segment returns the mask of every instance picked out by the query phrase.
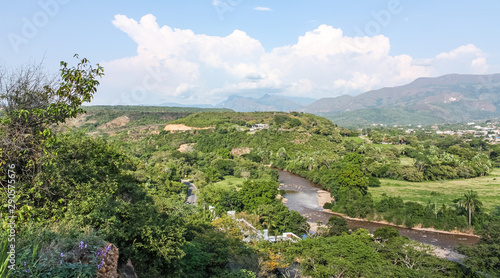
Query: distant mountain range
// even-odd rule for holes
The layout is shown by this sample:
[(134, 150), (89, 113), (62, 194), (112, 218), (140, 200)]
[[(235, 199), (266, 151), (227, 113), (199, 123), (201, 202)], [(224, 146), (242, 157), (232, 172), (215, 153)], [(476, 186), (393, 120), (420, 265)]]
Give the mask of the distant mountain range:
[(265, 111), (282, 111), (286, 112), (295, 111), (302, 109), (306, 107), (306, 105), (310, 104), (316, 101), (316, 99), (306, 98), (298, 98), (277, 96), (273, 95), (266, 94), (260, 98), (256, 98), (244, 97), (235, 95), (231, 96), (226, 100), (222, 102), (217, 105), (218, 108), (228, 108), (240, 112)]
[(160, 104), (160, 106), (183, 107), (215, 108), (224, 108), (231, 109), (238, 112), (268, 111), (281, 111), (285, 112), (296, 111), (304, 108), (308, 105), (316, 101), (317, 99), (302, 97), (292, 97), (280, 96), (265, 94), (263, 97), (257, 98), (246, 97), (235, 95), (230, 96), (224, 101), (215, 105), (200, 104), (196, 105), (186, 105), (175, 103), (166, 103)]
[(379, 89), (366, 92), (357, 96), (344, 95), (332, 98), (324, 98), (317, 100), (310, 98), (303, 98), (280, 96), (267, 94), (259, 98), (255, 98), (232, 95), (226, 100), (216, 105), (184, 105), (173, 103), (162, 104), (162, 106), (194, 107), (207, 108), (226, 108), (241, 112), (264, 111), (299, 111), (315, 114), (328, 118), (338, 125), (347, 127), (364, 126), (372, 124), (398, 125), (415, 124), (431, 124), (447, 122), (458, 122), (473, 121), (500, 118), (500, 74), (482, 75), (451, 74), (432, 78), (419, 78), (406, 85)]
[[(175, 103), (163, 103), (158, 105), (158, 106), (175, 107), (184, 107), (201, 108), (217, 108), (213, 105), (207, 104), (194, 104), (190, 105)], [(154, 106), (152, 105), (147, 105), (150, 106)]]
[(430, 124), (446, 122), (460, 122), (495, 118), (500, 117), (500, 74), (484, 75), (473, 75), (451, 74), (433, 78), (419, 78), (407, 85), (380, 89), (366, 92), (355, 97), (346, 95), (333, 98), (323, 98), (301, 110), (307, 112), (320, 115), (328, 118), (342, 126), (357, 126), (377, 123), (389, 125), (398, 124)]

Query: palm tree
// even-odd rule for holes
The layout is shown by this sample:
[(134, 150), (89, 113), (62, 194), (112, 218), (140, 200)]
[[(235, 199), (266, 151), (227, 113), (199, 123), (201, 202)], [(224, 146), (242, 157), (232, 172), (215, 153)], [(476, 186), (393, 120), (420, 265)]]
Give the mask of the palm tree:
[(469, 228), (471, 225), (471, 221), (472, 213), (473, 213), (475, 209), (480, 208), (482, 207), (482, 203), (483, 202), (479, 201), (477, 192), (475, 192), (471, 190), (469, 190), (459, 199), (455, 201), (459, 207), (466, 208), (469, 212)]

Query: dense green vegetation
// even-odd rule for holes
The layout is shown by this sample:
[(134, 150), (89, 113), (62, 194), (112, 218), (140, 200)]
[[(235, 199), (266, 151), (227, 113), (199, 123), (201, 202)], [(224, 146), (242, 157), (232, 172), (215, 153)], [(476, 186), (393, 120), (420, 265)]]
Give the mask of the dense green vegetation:
[(325, 117), (342, 126), (352, 128), (358, 128), (368, 126), (372, 124), (382, 124), (390, 126), (395, 125), (402, 125), (415, 124), (430, 125), (443, 121), (440, 119), (431, 115), (426, 111), (419, 111), (409, 108), (391, 107), (389, 108), (370, 108), (338, 113), (319, 113), (317, 114)]
[[(461, 193), (462, 198), (436, 209), (436, 205), (407, 202), (396, 196), (383, 196), (375, 201), (371, 196), (371, 187), (381, 186), (379, 177), (412, 181), (454, 179), (487, 175), (496, 164), (496, 148), (475, 141), (465, 142), (456, 138), (419, 135), (404, 136), (388, 130), (370, 130), (367, 135), (373, 141), (386, 141), (389, 133), (397, 146), (372, 144), (358, 137), (357, 133), (337, 126), (328, 120), (311, 114), (270, 112), (240, 113), (218, 111), (200, 112), (190, 109), (131, 107), (89, 107), (84, 124), (67, 131), (60, 124), (83, 116), (82, 104), (91, 100), (103, 68), (91, 67), (85, 58), (72, 69), (62, 62), (61, 83), (53, 84), (35, 68), (21, 74), (7, 90), (2, 88), (4, 107), (0, 128), (1, 199), (11, 201), (1, 207), (3, 215), (11, 215), (8, 204), (16, 203), (15, 270), (9, 270), (8, 250), (12, 233), (8, 218), (2, 222), (0, 274), (15, 277), (94, 277), (103, 267), (102, 261), (111, 243), (120, 249), (119, 265), (123, 265), (130, 259), (140, 277), (280, 277), (297, 273), (313, 277), (468, 277), (485, 273), (495, 276), (498, 265), (498, 214), (485, 211), (474, 191)], [(273, 244), (250, 237), (257, 230), (268, 229), (270, 235), (292, 232), (300, 236), (309, 232), (309, 224), (297, 211), (290, 211), (277, 197), (280, 193), (277, 173), (269, 165), (296, 173), (321, 185), (335, 196), (335, 202), (326, 205), (333, 210), (355, 216), (386, 220), (411, 227), (417, 224), (444, 229), (468, 229), (469, 224), (485, 236), (478, 246), (461, 248), (462, 252), (469, 255), (462, 268), (455, 263), (432, 256), (427, 247), (400, 236), (391, 228), (377, 230), (373, 238), (365, 230), (350, 231), (344, 219), (334, 217), (313, 236), (297, 242), (285, 241)], [(174, 132), (140, 133), (140, 128), (152, 124), (162, 125), (174, 123), (209, 129)], [(110, 126), (114, 136), (96, 136), (95, 127), (126, 115), (130, 121), (124, 125)], [(190, 179), (198, 187), (196, 204), (185, 204), (187, 187), (180, 179)], [(235, 211), (236, 219), (227, 216), (227, 211)], [(15, 195), (11, 190), (15, 180)]]
[(82, 108), (87, 112), (74, 120), (68, 122), (70, 126), (75, 126), (87, 130), (87, 132), (98, 130), (105, 132), (114, 126), (108, 126), (104, 125), (111, 122), (116, 119), (125, 119), (119, 122), (114, 125), (122, 129), (127, 129), (146, 126), (150, 127), (155, 126), (163, 127), (167, 122), (182, 118), (194, 113), (205, 111), (227, 112), (231, 110), (225, 109), (208, 109), (181, 107), (129, 106), (86, 106)]
[(371, 187), (369, 190), (373, 197), (374, 201), (380, 201), (384, 194), (390, 196), (398, 196), (407, 201), (412, 201), (422, 204), (433, 203), (440, 207), (444, 204), (450, 204), (468, 190), (472, 189), (479, 194), (480, 199), (483, 203), (483, 209), (490, 212), (495, 210), (495, 208), (500, 206), (500, 200), (498, 197), (498, 192), (500, 189), (500, 183), (496, 183), (500, 176), (500, 168), (495, 168), (489, 175), (472, 179), (465, 179), (417, 182), (401, 181), (397, 181), (389, 179), (380, 179), (381, 185), (377, 187)]
[(370, 236), (366, 230), (361, 229), (355, 232), (343, 231), (339, 234), (330, 232), (340, 222), (332, 217), (328, 223), (336, 223), (330, 226), (329, 230), (314, 237), (306, 239), (296, 244), (282, 242), (272, 245), (266, 243), (271, 253), (283, 255), (275, 260), (279, 261), (275, 265), (281, 266), (286, 265), (291, 269), (300, 265), (301, 273), (313, 277), (469, 277), (470, 273), (465, 273), (457, 264), (437, 258), (426, 253), (429, 247), (412, 241), (405, 237), (400, 237), (394, 228), (383, 228), (375, 231), (376, 237)]

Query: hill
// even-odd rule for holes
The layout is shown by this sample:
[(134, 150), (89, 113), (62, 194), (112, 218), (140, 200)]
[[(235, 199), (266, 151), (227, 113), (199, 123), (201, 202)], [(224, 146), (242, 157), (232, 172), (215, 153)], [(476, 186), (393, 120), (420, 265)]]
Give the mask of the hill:
[(318, 114), (333, 120), (340, 125), (351, 126), (361, 123), (408, 124), (450, 122), (466, 121), (500, 117), (500, 74), (486, 75), (473, 75), (451, 74), (433, 78), (419, 78), (409, 84), (401, 86), (384, 88), (367, 92), (355, 97), (346, 95), (334, 98), (323, 98), (307, 106), (303, 111)]
[(131, 129), (140, 130), (161, 130), (165, 123), (188, 116), (194, 113), (203, 112), (227, 112), (232, 110), (214, 108), (210, 109), (189, 107), (173, 107), (151, 106), (85, 106), (86, 113), (80, 115), (76, 118), (67, 120), (60, 128), (69, 127), (76, 127), (85, 129), (89, 132), (96, 132), (101, 131), (112, 135), (115, 131)]

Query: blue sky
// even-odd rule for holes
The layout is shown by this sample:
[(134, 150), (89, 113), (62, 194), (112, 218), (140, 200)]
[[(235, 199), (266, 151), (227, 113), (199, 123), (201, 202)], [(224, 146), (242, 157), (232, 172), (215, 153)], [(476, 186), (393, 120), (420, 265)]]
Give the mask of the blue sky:
[(437, 76), (449, 73), (494, 73), (500, 71), (499, 39), (498, 34), (500, 1), (420, 1), (412, 0), (356, 1), (205, 0), (179, 1), (116, 1), (41, 0), (37, 1), (4, 1), (0, 14), (0, 66), (15, 68), (27, 63), (43, 61), (47, 71), (55, 73), (61, 60), (72, 62), (72, 55), (76, 53), (104, 66), (106, 74), (92, 104), (157, 104), (166, 102), (189, 103), (218, 103), (233, 94), (258, 97), (265, 93), (318, 98), (360, 93), (371, 89), (405, 84), (421, 76)]

